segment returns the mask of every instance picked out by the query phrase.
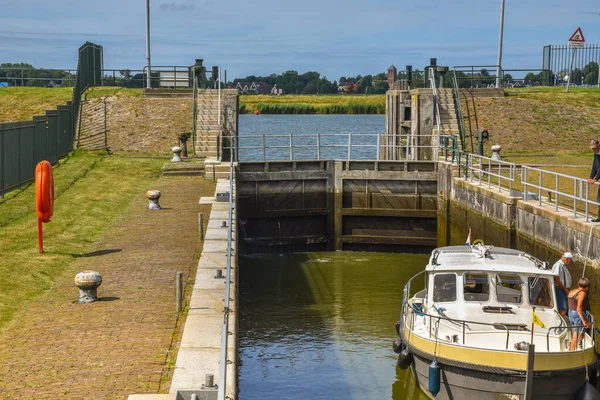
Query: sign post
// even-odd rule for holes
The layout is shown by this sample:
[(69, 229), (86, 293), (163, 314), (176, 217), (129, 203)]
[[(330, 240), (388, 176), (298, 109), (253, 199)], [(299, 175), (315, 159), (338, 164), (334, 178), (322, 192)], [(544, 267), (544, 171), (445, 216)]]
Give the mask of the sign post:
[(583, 48), (585, 43), (585, 39), (582, 32), (579, 26), (576, 31), (572, 34), (568, 42), (569, 48), (573, 49), (572, 55), (567, 82), (566, 92), (568, 93), (571, 79), (573, 63), (575, 58), (577, 48)]

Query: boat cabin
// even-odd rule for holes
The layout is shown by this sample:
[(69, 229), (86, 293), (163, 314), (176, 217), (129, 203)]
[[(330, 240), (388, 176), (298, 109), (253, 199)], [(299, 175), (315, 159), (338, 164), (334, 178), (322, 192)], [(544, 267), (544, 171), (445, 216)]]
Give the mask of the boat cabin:
[(568, 324), (560, 315), (556, 307), (552, 269), (547, 264), (528, 254), (515, 250), (482, 246), (455, 246), (435, 249), (425, 270), (425, 289), (415, 295), (410, 301), (414, 309), (421, 311), (422, 316), (416, 315), (415, 320), (422, 320), (422, 330), (430, 337), (430, 333), (441, 340), (463, 345), (493, 347), (500, 349), (517, 348), (522, 341), (530, 342), (533, 309), (546, 328), (534, 326), (536, 344), (548, 351), (563, 351), (569, 348), (570, 335), (565, 328)]

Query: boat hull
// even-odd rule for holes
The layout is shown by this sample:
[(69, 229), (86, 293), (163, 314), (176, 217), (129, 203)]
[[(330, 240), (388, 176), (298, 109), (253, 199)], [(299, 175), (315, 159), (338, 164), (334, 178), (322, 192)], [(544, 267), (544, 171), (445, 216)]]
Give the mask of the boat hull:
[[(525, 374), (520, 372), (508, 373), (486, 370), (486, 366), (466, 365), (462, 366), (445, 364), (443, 360), (437, 359), (442, 369), (441, 376), (440, 392), (435, 396), (435, 400), (452, 400), (467, 399), (490, 400), (508, 399), (512, 397), (501, 395), (523, 395), (525, 388)], [(546, 400), (570, 400), (575, 398), (575, 394), (586, 381), (586, 374), (585, 367), (573, 370), (566, 370), (547, 372), (539, 372), (535, 374), (533, 385), (533, 399)], [(413, 362), (411, 366), (414, 375), (421, 389), (427, 394), (432, 397), (428, 390), (429, 366), (433, 359), (429, 355), (419, 354), (418, 350), (408, 345), (413, 355)], [(596, 362), (588, 365), (589, 371), (589, 376), (596, 376)]]

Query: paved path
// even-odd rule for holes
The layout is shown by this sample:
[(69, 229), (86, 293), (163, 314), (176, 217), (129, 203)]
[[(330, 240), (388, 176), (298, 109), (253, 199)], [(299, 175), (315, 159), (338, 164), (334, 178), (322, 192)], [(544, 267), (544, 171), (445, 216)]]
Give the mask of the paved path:
[[(199, 177), (160, 178), (153, 186), (164, 193), (160, 203), (166, 210), (150, 212), (145, 210), (147, 203), (143, 193), (137, 196), (132, 207), (124, 212), (90, 247), (90, 252), (78, 256), (58, 281), (57, 286), (30, 302), (0, 336), (0, 399), (125, 399), (130, 393), (168, 393), (177, 343), (181, 334), (175, 304), (175, 271), (184, 271), (184, 283), (195, 272), (200, 246), (197, 229), (197, 212), (204, 212), (207, 217), (211, 206), (197, 204), (200, 196), (212, 196), (215, 187)], [(87, 269), (100, 271), (104, 281), (98, 292), (101, 301), (87, 305), (76, 304), (78, 292), (73, 283), (74, 274)]]

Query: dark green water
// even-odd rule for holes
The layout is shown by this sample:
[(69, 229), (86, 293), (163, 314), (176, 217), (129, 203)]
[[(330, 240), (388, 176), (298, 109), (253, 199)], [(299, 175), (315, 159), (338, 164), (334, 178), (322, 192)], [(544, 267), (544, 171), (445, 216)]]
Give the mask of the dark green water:
[(409, 278), (424, 268), (429, 255), (337, 252), (333, 253), (312, 253), (277, 256), (243, 257), (240, 261), (240, 309), (239, 332), (240, 356), (239, 398), (243, 400), (264, 399), (428, 399), (416, 386), (410, 372), (395, 369), (396, 356), (390, 347), (396, 336), (394, 324), (398, 319), (403, 287)]

